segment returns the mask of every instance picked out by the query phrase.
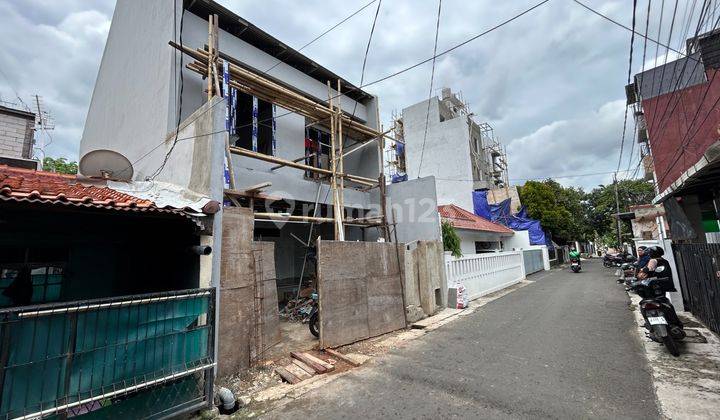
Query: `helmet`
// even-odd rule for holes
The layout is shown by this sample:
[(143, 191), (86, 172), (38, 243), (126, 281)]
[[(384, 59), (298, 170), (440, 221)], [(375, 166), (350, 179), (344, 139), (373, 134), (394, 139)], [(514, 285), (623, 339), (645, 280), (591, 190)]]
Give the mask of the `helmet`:
[(653, 246), (646, 249), (646, 252), (648, 252), (651, 258), (658, 258), (663, 256), (664, 254), (664, 249), (658, 246)]

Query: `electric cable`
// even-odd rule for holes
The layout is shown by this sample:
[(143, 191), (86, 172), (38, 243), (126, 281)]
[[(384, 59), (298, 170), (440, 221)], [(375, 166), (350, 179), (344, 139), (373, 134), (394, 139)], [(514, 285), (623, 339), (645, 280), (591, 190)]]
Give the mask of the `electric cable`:
[(442, 0), (438, 0), (438, 5), (434, 43), (432, 65), (430, 81), (428, 100), (426, 117), (423, 140), (421, 151), (417, 177), (420, 177), (424, 155), (424, 150), (426, 142), (428, 130), (430, 109), (432, 99), (435, 70), (437, 48), (441, 14), (442, 4)]
[[(633, 52), (635, 33), (636, 12), (637, 0), (633, 0), (632, 25), (632, 31), (630, 43), (629, 58), (628, 72), (627, 79), (627, 84), (630, 85), (632, 70)], [(628, 111), (629, 105), (626, 105), (625, 109), (623, 127), (621, 139), (620, 150), (616, 171), (619, 171), (621, 165), (624, 145), (626, 133)]]

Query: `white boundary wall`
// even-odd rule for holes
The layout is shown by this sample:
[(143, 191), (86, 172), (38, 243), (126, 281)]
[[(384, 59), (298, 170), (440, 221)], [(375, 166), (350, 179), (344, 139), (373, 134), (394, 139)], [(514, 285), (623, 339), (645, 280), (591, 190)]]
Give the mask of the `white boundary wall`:
[(469, 301), (515, 284), (525, 279), (525, 275), (522, 251), (492, 253), (469, 255), (458, 258), (445, 254), (445, 266), (448, 288), (465, 287)]

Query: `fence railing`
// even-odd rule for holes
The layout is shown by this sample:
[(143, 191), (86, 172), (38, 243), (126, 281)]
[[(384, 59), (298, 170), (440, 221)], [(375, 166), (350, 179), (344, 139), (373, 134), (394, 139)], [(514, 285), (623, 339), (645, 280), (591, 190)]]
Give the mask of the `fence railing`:
[(690, 311), (716, 333), (720, 333), (720, 244), (673, 244), (675, 260), (678, 270), (679, 281), (686, 309)]
[(448, 286), (452, 288), (462, 284), (468, 294), (468, 298), (471, 300), (504, 288), (519, 282), (525, 278), (522, 251), (511, 251), (513, 252), (491, 253), (470, 255), (456, 258), (446, 255), (445, 264)]
[(57, 414), (78, 415), (95, 411), (103, 417), (146, 417), (160, 413), (166, 415), (207, 402), (212, 389), (214, 361), (215, 289), (191, 289), (188, 290), (12, 308), (0, 310), (0, 419), (21, 418), (38, 418)]

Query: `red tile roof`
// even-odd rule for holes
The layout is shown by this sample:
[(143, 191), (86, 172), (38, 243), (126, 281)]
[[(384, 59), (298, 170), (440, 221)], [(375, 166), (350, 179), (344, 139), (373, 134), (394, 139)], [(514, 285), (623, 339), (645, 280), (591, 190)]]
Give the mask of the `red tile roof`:
[(449, 221), (454, 228), (499, 233), (514, 233), (512, 230), (504, 226), (490, 221), (463, 209), (455, 205), (443, 205), (437, 207), (442, 219)]
[(152, 201), (139, 198), (110, 188), (95, 180), (81, 180), (77, 175), (68, 175), (10, 167), (0, 164), (0, 200), (7, 201), (54, 204), (93, 208), (101, 208), (118, 210), (183, 213), (179, 210), (158, 208)]

